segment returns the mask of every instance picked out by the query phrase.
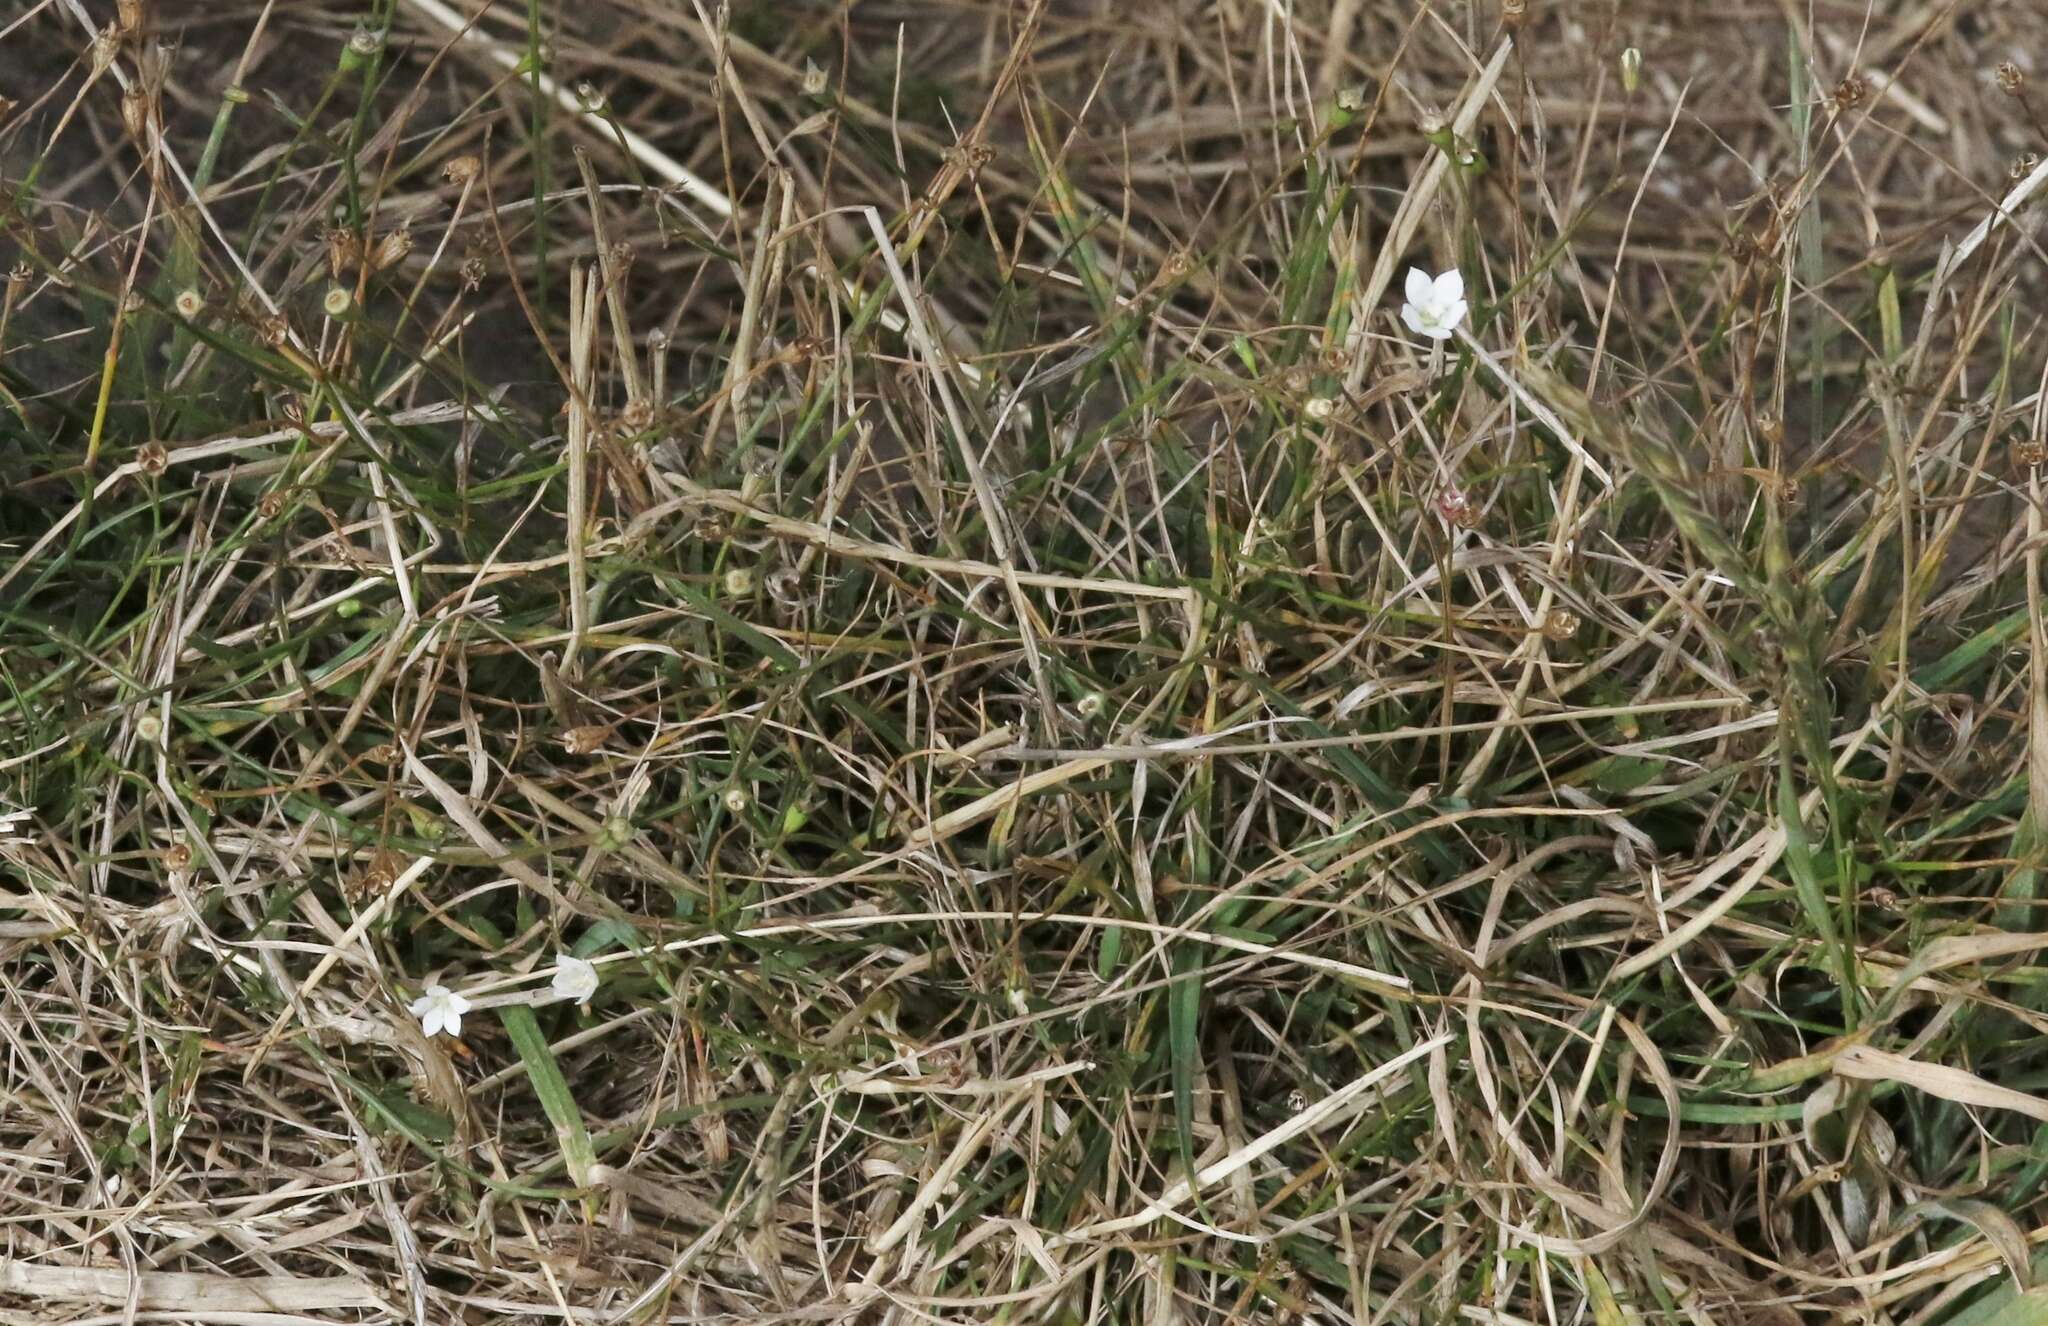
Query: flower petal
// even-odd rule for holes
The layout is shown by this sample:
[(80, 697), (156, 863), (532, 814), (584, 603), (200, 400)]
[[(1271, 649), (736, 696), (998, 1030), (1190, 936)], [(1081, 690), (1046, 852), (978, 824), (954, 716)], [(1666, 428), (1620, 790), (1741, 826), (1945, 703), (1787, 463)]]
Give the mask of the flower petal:
[(1447, 306), (1461, 302), (1464, 298), (1464, 284), (1461, 272), (1457, 268), (1453, 267), (1438, 275), (1433, 282), (1434, 299), (1442, 306)]
[(1413, 303), (1405, 303), (1401, 309), (1401, 317), (1405, 325), (1413, 332), (1424, 335), (1429, 335), (1417, 308)]
[(1431, 301), (1433, 282), (1427, 273), (1416, 267), (1411, 267), (1406, 275), (1405, 290), (1406, 297), (1411, 304), (1426, 305)]

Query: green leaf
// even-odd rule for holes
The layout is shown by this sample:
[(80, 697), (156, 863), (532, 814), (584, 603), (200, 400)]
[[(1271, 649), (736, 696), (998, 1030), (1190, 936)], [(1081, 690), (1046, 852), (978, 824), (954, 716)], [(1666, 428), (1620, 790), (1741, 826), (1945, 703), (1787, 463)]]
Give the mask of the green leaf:
[(1193, 1090), (1196, 1068), (1200, 1061), (1198, 1042), (1201, 989), (1201, 978), (1192, 968), (1199, 967), (1199, 956), (1191, 952), (1183, 956), (1178, 964), (1188, 971), (1177, 979), (1169, 994), (1169, 1041), (1176, 1135), (1181, 1162), (1188, 1174), (1194, 1174), (1197, 1155), (1193, 1139)]
[(567, 1083), (530, 1006), (516, 1005), (498, 1009), (500, 1018), (516, 1048), (546, 1114), (553, 1125), (565, 1167), (574, 1185), (589, 1188), (596, 1157), (592, 1141)]
[(1954, 1319), (1955, 1326), (1960, 1326), (1967, 1320), (1970, 1326), (2048, 1326), (2048, 1291), (2034, 1290), (2017, 1295), (1983, 1318), (1961, 1317)]

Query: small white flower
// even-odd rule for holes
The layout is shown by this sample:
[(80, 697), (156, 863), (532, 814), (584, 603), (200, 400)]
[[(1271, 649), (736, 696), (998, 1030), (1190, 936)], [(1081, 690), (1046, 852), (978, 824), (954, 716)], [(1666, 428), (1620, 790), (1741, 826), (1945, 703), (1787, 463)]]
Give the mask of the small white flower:
[(452, 1036), (459, 1035), (462, 1016), (473, 1006), (465, 997), (441, 984), (427, 986), (424, 993), (409, 1006), (409, 1011), (420, 1020), (426, 1036), (431, 1037), (443, 1031)]
[(1439, 340), (1451, 337), (1468, 312), (1461, 273), (1454, 267), (1433, 278), (1419, 268), (1411, 268), (1407, 274), (1405, 288), (1407, 300), (1401, 310), (1402, 320), (1411, 331), (1426, 337)]
[(564, 953), (558, 955), (552, 983), (552, 990), (557, 999), (585, 1004), (599, 988), (600, 979), (594, 965), (589, 961)]

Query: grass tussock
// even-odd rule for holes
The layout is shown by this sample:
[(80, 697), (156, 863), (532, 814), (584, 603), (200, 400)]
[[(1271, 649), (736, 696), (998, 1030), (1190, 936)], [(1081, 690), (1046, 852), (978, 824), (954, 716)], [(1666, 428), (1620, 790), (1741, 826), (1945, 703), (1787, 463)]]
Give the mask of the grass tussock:
[[(2040, 991), (2048, 774), (2040, 213), (2048, 21), (2030, 5), (1052, 2), (182, 5), (19, 3), (0, 32), (0, 992), (0, 1310), (6, 1322), (672, 1321), (1894, 1323), (2003, 1326), (2046, 1320), (2035, 1248), (2048, 1234), (2048, 1005)], [(1467, 313), (1448, 339), (1417, 337), (1399, 316), (1409, 268), (1462, 273)]]

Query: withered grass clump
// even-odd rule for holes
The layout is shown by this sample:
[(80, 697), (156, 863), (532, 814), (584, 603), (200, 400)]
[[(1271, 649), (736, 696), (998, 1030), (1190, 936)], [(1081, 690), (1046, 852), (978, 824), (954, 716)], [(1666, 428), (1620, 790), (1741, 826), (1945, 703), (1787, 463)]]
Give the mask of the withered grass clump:
[[(228, 5), (38, 0), (0, 36), (0, 1321), (769, 1321), (1082, 1323), (2039, 1323), (2047, 1220), (2048, 648), (2043, 558), (2046, 10), (2019, 4), (1703, 6), (1322, 0), (712, 3)], [(1462, 274), (1469, 311), (1453, 337), (1423, 341), (1398, 316), (1409, 268)]]

